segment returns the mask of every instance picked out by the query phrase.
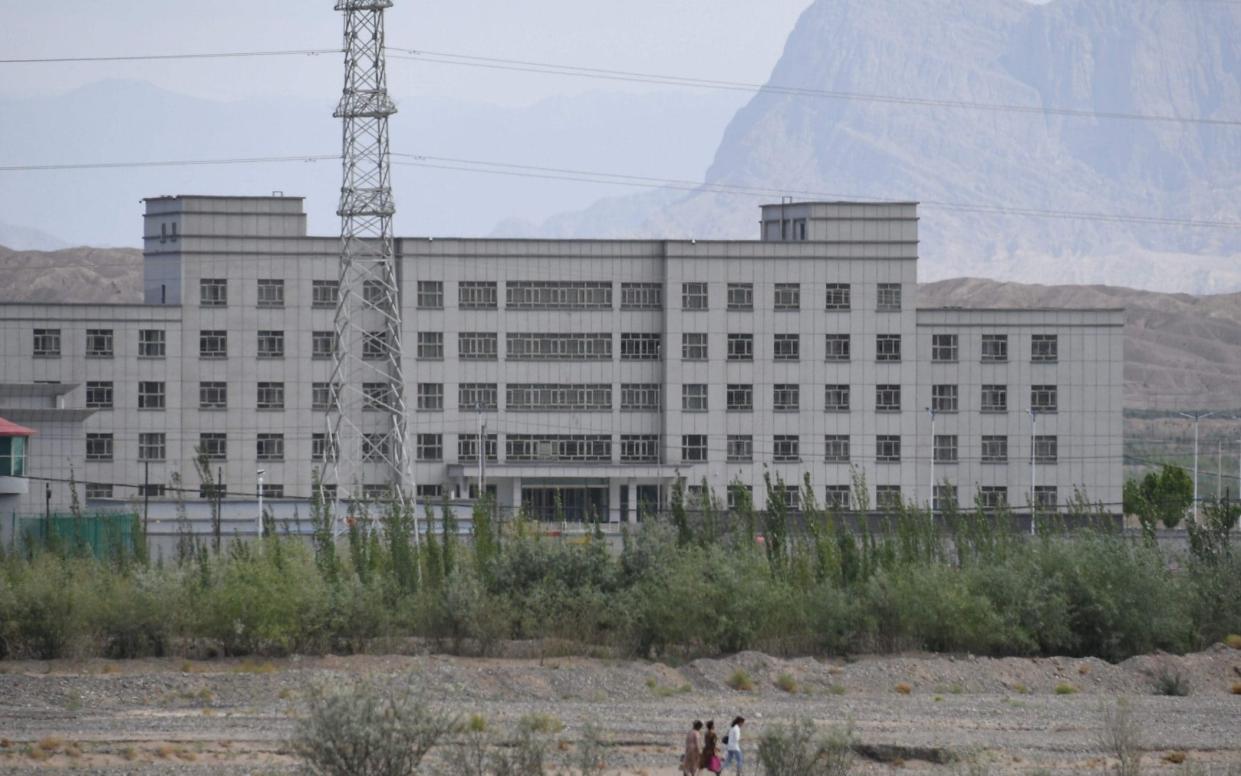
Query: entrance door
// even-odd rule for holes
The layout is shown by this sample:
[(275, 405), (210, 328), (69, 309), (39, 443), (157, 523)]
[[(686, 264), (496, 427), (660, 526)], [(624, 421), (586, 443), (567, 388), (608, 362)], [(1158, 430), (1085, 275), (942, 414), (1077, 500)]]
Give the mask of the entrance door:
[(537, 519), (550, 521), (563, 519), (572, 522), (607, 521), (609, 507), (608, 490), (606, 486), (592, 487), (543, 487), (522, 487), (522, 508)]

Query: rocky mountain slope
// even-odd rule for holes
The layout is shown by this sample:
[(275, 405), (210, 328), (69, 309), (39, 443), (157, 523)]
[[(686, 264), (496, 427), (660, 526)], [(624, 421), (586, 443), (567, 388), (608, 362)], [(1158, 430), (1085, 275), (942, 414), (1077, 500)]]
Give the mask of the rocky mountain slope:
[[(1027, 282), (1111, 283), (1141, 288), (1202, 293), (1241, 290), (1241, 229), (1073, 218), (1072, 214), (1101, 213), (1200, 221), (1241, 221), (1241, 129), (1235, 125), (1110, 119), (1100, 113), (1147, 114), (1241, 121), (1241, 4), (1144, 0), (1056, 0), (1040, 5), (1008, 0), (817, 0), (800, 18), (769, 81), (769, 85), (937, 100), (1070, 109), (1090, 113), (1087, 117), (875, 102), (773, 92), (759, 93), (732, 119), (706, 178), (710, 183), (772, 189), (803, 198), (896, 198), (922, 201), (923, 277), (984, 276)], [(662, 191), (552, 219), (542, 231), (556, 235), (692, 235), (698, 237), (754, 237), (757, 203), (763, 197), (695, 192), (674, 199)], [(1012, 212), (1016, 207), (1058, 211), (1057, 217), (1035, 217)], [(1000, 212), (978, 212), (959, 205), (1000, 208)]]
[[(1030, 307), (1123, 307), (1127, 309), (1126, 405), (1135, 409), (1224, 408), (1241, 406), (1241, 294), (1198, 296), (1143, 291), (1111, 286), (1032, 285), (967, 278), (924, 284), (919, 291), (919, 306)], [(140, 251), (129, 249), (76, 248), (50, 252), (19, 252), (0, 247), (0, 267), (4, 280), (0, 285), (0, 301), (131, 303), (142, 301)]]

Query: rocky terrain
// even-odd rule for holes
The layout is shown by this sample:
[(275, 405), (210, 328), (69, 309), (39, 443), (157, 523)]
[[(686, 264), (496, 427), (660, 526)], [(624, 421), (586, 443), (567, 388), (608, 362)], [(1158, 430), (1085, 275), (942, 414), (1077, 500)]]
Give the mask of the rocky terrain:
[[(102, 660), (0, 663), (0, 773), (23, 773), (68, 767), (99, 774), (293, 773), (295, 766), (286, 743), (308, 688), (317, 684), (346, 682), (372, 672), (401, 681), (420, 676), (437, 700), (460, 714), (482, 714), (500, 738), (520, 716), (539, 712), (564, 728), (553, 735), (553, 753), (566, 756), (586, 722), (599, 724), (610, 744), (610, 773), (672, 775), (684, 727), (693, 718), (724, 720), (744, 714), (750, 758), (761, 733), (775, 723), (806, 717), (821, 726), (851, 726), (860, 773), (890, 773), (894, 767), (921, 773), (1102, 773), (1109, 761), (1099, 742), (1104, 709), (1124, 697), (1138, 724), (1145, 773), (1189, 773), (1186, 763), (1216, 774), (1241, 766), (1241, 745), (1236, 736), (1241, 694), (1241, 652), (1219, 645), (1200, 654), (1143, 656), (1115, 665), (1092, 659), (904, 655), (850, 660), (780, 659), (753, 652), (677, 665), (574, 657), (533, 659), (412, 656), (297, 657), (267, 661)], [(1155, 694), (1161, 677), (1177, 676), (1189, 693), (1182, 698)], [(742, 671), (753, 687), (733, 690)]]

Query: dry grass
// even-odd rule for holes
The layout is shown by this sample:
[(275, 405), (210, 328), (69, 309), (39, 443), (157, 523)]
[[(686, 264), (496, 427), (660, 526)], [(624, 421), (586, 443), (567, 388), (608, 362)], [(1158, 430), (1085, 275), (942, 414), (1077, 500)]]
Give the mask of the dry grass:
[(903, 695), (907, 695), (911, 694), (913, 689), (911, 685), (903, 682), (896, 685), (894, 689), (896, 693)]
[(778, 688), (787, 693), (793, 694), (797, 691), (797, 683), (791, 674), (786, 672), (780, 674), (777, 678), (775, 683)]
[(748, 673), (742, 669), (737, 668), (727, 680), (727, 685), (734, 690), (742, 692), (748, 692), (754, 690), (754, 682)]
[(27, 753), (28, 758), (35, 761), (44, 761), (49, 759), (53, 756), (51, 753), (36, 746), (35, 747), (31, 747)]
[(1089, 664), (1083, 663), (1078, 666), (1078, 671), (1079, 675), (1085, 675), (1089, 673), (1090, 668)]
[(170, 744), (161, 744), (156, 750), (155, 754), (162, 759), (168, 759), (174, 756), (177, 752), (177, 748)]
[(276, 665), (268, 661), (261, 663), (248, 659), (245, 659), (232, 670), (236, 673), (261, 674), (269, 674), (277, 671)]
[(1230, 634), (1225, 638), (1224, 643), (1232, 649), (1241, 650), (1241, 634)]
[(846, 694), (847, 688), (842, 684), (837, 683), (833, 684), (829, 687), (829, 691), (832, 695), (836, 695), (838, 696)]
[(138, 758), (138, 750), (133, 746), (125, 746), (120, 752), (120, 757), (126, 761), (132, 762)]
[(119, 666), (113, 663), (109, 663), (104, 665), (101, 669), (101, 673), (106, 675), (109, 674), (118, 674), (122, 671)]
[(1231, 693), (1235, 695), (1241, 695), (1241, 682), (1234, 682), (1231, 687)]
[(1177, 750), (1166, 753), (1162, 759), (1167, 763), (1179, 765), (1185, 762), (1187, 757), (1186, 752)]
[(1068, 695), (1075, 694), (1079, 692), (1078, 688), (1071, 684), (1066, 682), (1062, 682), (1057, 684), (1054, 690), (1055, 694), (1060, 695)]
[(1015, 683), (1011, 685), (1011, 689), (1015, 692), (1019, 694), (1029, 694), (1030, 692), (1029, 688), (1025, 684), (1021, 683)]
[(39, 740), (36, 745), (37, 748), (45, 752), (53, 752), (60, 748), (63, 742), (59, 738), (52, 736), (48, 736)]

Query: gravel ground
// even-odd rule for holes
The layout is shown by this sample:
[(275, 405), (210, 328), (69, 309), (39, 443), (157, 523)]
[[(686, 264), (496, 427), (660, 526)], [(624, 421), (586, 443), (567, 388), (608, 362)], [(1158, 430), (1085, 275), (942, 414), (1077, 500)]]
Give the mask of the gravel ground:
[[(444, 702), (463, 714), (483, 714), (500, 731), (532, 711), (556, 716), (567, 726), (555, 739), (568, 752), (584, 723), (599, 724), (613, 744), (609, 761), (619, 774), (673, 775), (688, 720), (714, 718), (721, 725), (738, 713), (748, 718), (745, 740), (753, 763), (755, 741), (771, 723), (804, 717), (824, 726), (850, 725), (857, 741), (859, 773), (886, 773), (895, 768), (922, 773), (1102, 773), (1109, 764), (1099, 744), (1104, 708), (1124, 697), (1141, 727), (1145, 772), (1189, 774), (1190, 768), (1163, 759), (1179, 751), (1206, 773), (1241, 772), (1241, 693), (1241, 653), (1221, 645), (1196, 655), (1146, 655), (1115, 666), (1095, 659), (991, 659), (962, 656), (867, 657), (848, 662), (804, 658), (784, 660), (753, 652), (673, 666), (658, 663), (570, 658), (539, 660), (387, 656), (317, 657), (264, 661), (105, 660), (0, 663), (0, 774), (67, 768), (97, 774), (256, 774), (296, 772), (286, 746), (304, 691), (315, 683), (346, 682), (361, 675), (423, 676)], [(1185, 698), (1155, 694), (1159, 674), (1180, 675), (1191, 691)], [(752, 680), (753, 690), (733, 690), (728, 681), (740, 669)]]

